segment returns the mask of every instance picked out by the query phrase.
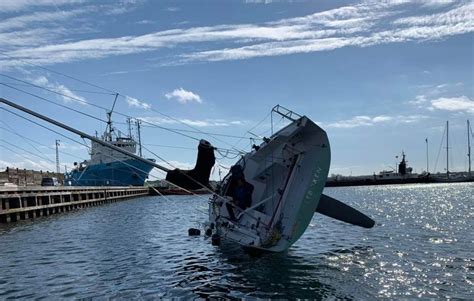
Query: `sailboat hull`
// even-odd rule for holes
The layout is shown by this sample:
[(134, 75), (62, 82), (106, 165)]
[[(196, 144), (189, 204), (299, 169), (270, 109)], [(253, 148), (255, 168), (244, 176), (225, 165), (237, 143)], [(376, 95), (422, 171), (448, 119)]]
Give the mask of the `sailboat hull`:
[(236, 220), (231, 220), (227, 203), (231, 203), (232, 193), (232, 175), (228, 176), (223, 185), (227, 186), (222, 193), (223, 197), (215, 195), (210, 203), (209, 212), (210, 218), (209, 225), (215, 228), (217, 234), (224, 238), (237, 242), (245, 247), (261, 249), (276, 252), (284, 251), (297, 241), (305, 231), (309, 224), (318, 205), (319, 200), (327, 178), (330, 164), (330, 147), (326, 132), (319, 127), (306, 117), (302, 117), (276, 133), (256, 150), (244, 156), (237, 164), (241, 165), (246, 181), (253, 186), (252, 203), (249, 208), (243, 210), (233, 207)]

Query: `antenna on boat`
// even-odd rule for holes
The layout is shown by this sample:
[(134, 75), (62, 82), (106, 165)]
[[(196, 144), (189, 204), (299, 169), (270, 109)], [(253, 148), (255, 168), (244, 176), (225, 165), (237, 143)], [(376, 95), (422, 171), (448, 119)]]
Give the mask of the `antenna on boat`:
[(108, 113), (107, 111), (107, 127), (108, 135), (107, 135), (109, 140), (107, 141), (112, 141), (112, 132), (113, 132), (111, 116), (113, 112), (114, 108), (116, 104), (117, 99), (119, 95), (117, 92), (115, 95), (115, 98), (111, 109)]
[(128, 137), (131, 138), (132, 138), (132, 134), (131, 123), (131, 117), (128, 117), (126, 120), (126, 122), (128, 126)]
[(142, 151), (141, 134), (140, 130), (141, 120), (139, 119), (136, 120), (137, 132), (139, 148), (139, 156), (142, 157)]
[(56, 150), (56, 169), (58, 180), (59, 178), (60, 172), (59, 155), (59, 147), (60, 143), (59, 145), (60, 140), (56, 140), (55, 142)]

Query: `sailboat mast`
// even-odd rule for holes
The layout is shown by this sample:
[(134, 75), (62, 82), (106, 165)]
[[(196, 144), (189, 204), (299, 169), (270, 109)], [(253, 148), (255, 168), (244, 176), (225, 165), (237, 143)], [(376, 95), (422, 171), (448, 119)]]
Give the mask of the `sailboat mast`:
[(468, 144), (468, 169), (469, 179), (471, 179), (471, 150), (470, 139), (471, 133), (470, 126), (470, 122), (471, 121), (467, 120), (467, 126)]
[(428, 143), (428, 138), (425, 139), (426, 145), (426, 162), (427, 166), (426, 168), (426, 172), (429, 173), (429, 158)]
[(449, 121), (447, 121), (446, 124), (446, 176), (448, 180), (449, 178)]

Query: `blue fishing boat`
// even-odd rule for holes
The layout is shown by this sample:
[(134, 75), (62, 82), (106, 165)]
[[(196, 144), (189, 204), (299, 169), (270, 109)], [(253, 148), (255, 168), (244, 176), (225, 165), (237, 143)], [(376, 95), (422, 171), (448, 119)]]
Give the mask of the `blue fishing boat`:
[[(76, 186), (143, 186), (153, 166), (145, 161), (155, 162), (155, 159), (140, 160), (131, 157), (122, 152), (120, 152), (97, 142), (92, 141), (90, 151), (91, 158), (80, 163), (74, 162), (75, 168), (70, 172), (65, 174), (65, 185)], [(138, 147), (138, 155), (142, 158), (140, 131), (140, 125), (139, 121), (136, 122), (137, 128), (138, 143), (132, 135), (131, 126), (131, 120), (128, 118), (129, 132), (127, 136), (123, 136), (123, 134), (112, 126), (111, 115), (109, 111), (108, 116), (107, 128), (104, 133), (99, 139), (132, 154), (137, 154), (137, 145)]]

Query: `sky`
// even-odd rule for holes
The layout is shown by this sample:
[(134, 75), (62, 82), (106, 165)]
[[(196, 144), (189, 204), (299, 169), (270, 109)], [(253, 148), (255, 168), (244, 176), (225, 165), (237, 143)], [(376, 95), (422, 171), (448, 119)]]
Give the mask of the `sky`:
[[(467, 170), (467, 120), (474, 122), (474, 3), (470, 1), (283, 1), (259, 0), (225, 1), (174, 1), (130, 0), (113, 1), (65, 0), (2, 0), (0, 4), (0, 96), (91, 134), (104, 132), (106, 114), (113, 106), (115, 95), (119, 93), (112, 117), (118, 129), (127, 134), (126, 115), (144, 120), (141, 133), (145, 156), (170, 167), (188, 168), (194, 166), (198, 139), (206, 139), (219, 148), (218, 163), (211, 177), (215, 179), (236, 161), (234, 150), (249, 151), (253, 138), (267, 136), (285, 124), (278, 116), (270, 114), (272, 108), (279, 104), (313, 120), (326, 131), (330, 139), (332, 156), (330, 173), (348, 175), (370, 174), (393, 169), (403, 150), (416, 173), (427, 169), (427, 144), (429, 172), (443, 172), (446, 162), (443, 134), (449, 119), (450, 170)], [(0, 168), (11, 167), (55, 170), (55, 141), (59, 140), (61, 170), (89, 157), (83, 139), (0, 104)], [(152, 177), (162, 177), (157, 170)]]

